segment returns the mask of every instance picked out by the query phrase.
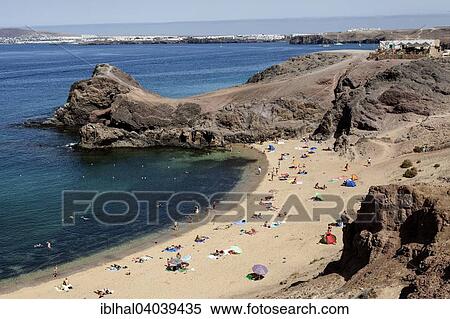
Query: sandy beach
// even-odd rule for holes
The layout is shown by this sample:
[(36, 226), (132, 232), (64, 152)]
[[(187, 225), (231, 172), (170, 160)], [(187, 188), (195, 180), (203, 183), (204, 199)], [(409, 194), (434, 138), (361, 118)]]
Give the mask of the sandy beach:
[[(342, 233), (341, 228), (332, 228), (338, 239), (336, 245), (319, 244), (320, 237), (326, 232), (328, 224), (335, 221), (324, 216), (320, 222), (286, 222), (275, 228), (263, 227), (264, 220), (250, 219), (247, 224), (241, 225), (218, 223), (208, 223), (186, 233), (178, 234), (174, 231), (172, 240), (159, 243), (137, 253), (115, 260), (109, 263), (73, 274), (68, 278), (74, 288), (68, 292), (62, 292), (54, 288), (62, 284), (63, 274), (51, 281), (52, 275), (49, 271), (49, 281), (33, 287), (24, 288), (1, 296), (3, 298), (96, 298), (95, 290), (107, 288), (115, 292), (105, 298), (214, 298), (254, 296), (275, 289), (293, 273), (308, 278), (318, 273), (330, 261), (338, 258), (342, 247), (341, 237)], [(332, 144), (310, 142), (306, 144), (298, 139), (276, 143), (276, 151), (266, 152), (269, 143), (253, 146), (266, 153), (269, 164), (268, 174), (256, 189), (256, 193), (274, 193), (273, 207), (280, 208), (271, 212), (275, 220), (282, 204), (289, 195), (296, 194), (310, 213), (313, 207), (329, 207), (330, 204), (312, 201), (311, 198), (317, 193), (339, 195), (346, 199), (354, 195), (364, 195), (371, 185), (387, 182), (389, 169), (374, 158), (372, 167), (365, 167), (366, 159), (362, 158), (351, 162), (348, 172), (342, 171), (347, 161), (333, 152), (323, 151)], [(162, 252), (163, 248), (172, 245), (183, 245), (180, 255), (192, 255), (187, 272), (170, 272), (165, 269), (166, 258), (175, 257), (175, 253)], [(262, 281), (250, 281), (245, 276), (251, 272), (253, 264), (265, 264), (270, 271)], [(239, 246), (243, 252), (238, 255), (226, 255), (214, 261), (207, 256), (216, 250), (224, 250), (234, 245)], [(289, 153), (286, 159), (281, 161), (279, 173), (290, 173), (290, 178), (286, 181), (279, 181), (277, 176), (271, 181), (272, 168), (277, 167), (281, 153)], [(341, 186), (342, 180), (352, 174), (358, 175), (357, 187), (349, 188)], [(105, 270), (111, 263), (128, 267), (116, 272)], [(294, 164), (306, 167), (307, 175), (297, 175), (298, 169), (289, 169)], [(306, 147), (318, 147), (317, 152), (304, 159), (299, 157), (308, 151)], [(143, 263), (133, 263), (132, 258), (151, 255), (151, 258)], [(205, 243), (199, 244), (194, 242), (196, 235), (211, 237)], [(327, 190), (321, 191), (313, 189), (316, 183), (327, 186)], [(241, 234), (241, 229), (249, 230), (256, 229), (256, 235)], [(291, 184), (295, 176), (299, 184)]]
[[(62, 292), (55, 289), (62, 284), (63, 274), (53, 280), (49, 270), (49, 281), (1, 295), (2, 298), (97, 298), (94, 290), (107, 288), (115, 292), (104, 298), (225, 298), (258, 297), (278, 289), (290, 276), (307, 279), (320, 273), (330, 261), (338, 259), (342, 248), (342, 229), (333, 227), (333, 232), (337, 237), (337, 245), (319, 244), (320, 237), (326, 232), (328, 223), (336, 222), (330, 217), (322, 216), (321, 222), (286, 222), (275, 228), (263, 227), (264, 220), (251, 219), (244, 225), (225, 223), (207, 223), (185, 233), (178, 234), (175, 230), (171, 239), (157, 244), (149, 243), (150, 248), (96, 267), (73, 274), (68, 278), (74, 288), (68, 292)], [(354, 195), (364, 196), (371, 185), (380, 185), (401, 180), (400, 163), (406, 158), (416, 161), (421, 160), (423, 180), (427, 177), (433, 180), (433, 163), (441, 163), (443, 169), (447, 169), (448, 149), (429, 153), (401, 155), (402, 147), (390, 142), (386, 139), (368, 140), (361, 149), (364, 155), (349, 160), (325, 149), (331, 146), (331, 141), (320, 143), (297, 140), (281, 141), (274, 145), (276, 149), (273, 153), (267, 151), (269, 143), (252, 146), (266, 154), (268, 162), (268, 171), (254, 193), (275, 194), (273, 206), (278, 208), (273, 211), (272, 222), (276, 218), (285, 199), (292, 194), (297, 195), (310, 214), (313, 207), (330, 207), (330, 203), (311, 201), (315, 193), (340, 195), (345, 201)], [(177, 254), (161, 251), (172, 244), (184, 246), (179, 254), (192, 257), (187, 272), (171, 272), (166, 270), (166, 260)], [(246, 278), (254, 264), (265, 264), (270, 271), (262, 281), (251, 281)], [(225, 250), (232, 246), (239, 246), (243, 252), (238, 255), (227, 255), (215, 260), (207, 256), (216, 250)], [(277, 167), (282, 153), (290, 155), (280, 162), (279, 175), (286, 173), (291, 174), (287, 181), (280, 181), (276, 175), (271, 181), (271, 170)], [(344, 179), (353, 174), (358, 176), (357, 187), (349, 188), (341, 185)], [(106, 269), (111, 263), (128, 267), (115, 272)], [(297, 175), (298, 169), (289, 169), (293, 165), (299, 165), (307, 171), (307, 175)], [(211, 237), (204, 243), (194, 243), (196, 235)], [(143, 263), (133, 263), (133, 257), (152, 256)], [(391, 135), (402, 136), (409, 128), (392, 130)], [(317, 147), (317, 151), (306, 158), (299, 158), (312, 147)], [(241, 229), (247, 230), (256, 229), (256, 235), (241, 234)], [(316, 183), (327, 186), (326, 190), (320, 191), (314, 188)], [(344, 171), (345, 163), (349, 163), (349, 171)], [(370, 156), (372, 161), (371, 166), (366, 163)], [(297, 184), (292, 184), (293, 178), (297, 178)], [(292, 209), (288, 214), (297, 214)], [(255, 175), (258, 168), (255, 163)]]

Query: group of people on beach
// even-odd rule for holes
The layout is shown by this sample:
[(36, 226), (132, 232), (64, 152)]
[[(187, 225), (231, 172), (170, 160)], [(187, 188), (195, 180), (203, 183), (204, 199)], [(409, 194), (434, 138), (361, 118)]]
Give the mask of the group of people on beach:
[[(162, 252), (174, 253), (173, 258), (167, 258), (164, 266), (167, 271), (175, 272), (188, 270), (189, 264), (181, 254), (180, 252), (184, 247), (180, 244), (167, 246)], [(281, 220), (287, 216), (287, 212), (281, 211), (274, 206), (275, 195), (271, 195), (260, 199), (259, 205), (269, 210), (277, 210), (278, 222), (273, 223), (263, 219), (264, 218), (261, 212), (256, 213), (250, 218), (264, 220), (264, 223), (260, 227), (267, 228), (276, 228), (282, 224)], [(326, 232), (321, 237), (321, 243), (329, 245), (336, 245), (337, 239), (333, 232), (331, 223)], [(281, 168), (281, 162), (288, 159), (290, 153), (282, 153), (278, 161), (278, 167), (273, 167), (270, 176), (270, 180), (273, 181), (275, 177), (279, 175)], [(308, 174), (306, 165), (296, 162), (294, 156), (290, 168), (295, 169), (299, 175), (304, 175)], [(233, 255), (239, 253), (232, 250), (215, 249), (210, 255), (219, 258), (229, 254)], [(249, 229), (240, 229), (240, 234), (254, 236), (259, 232), (253, 227)], [(195, 235), (194, 244), (201, 244), (206, 242), (210, 237), (203, 235)], [(101, 298), (114, 292), (107, 288), (101, 289), (94, 292)], [(74, 288), (66, 277), (60, 287), (64, 291), (68, 291)], [(347, 216), (343, 216), (341, 220), (335, 225), (338, 227), (344, 227), (348, 222)], [(145, 258), (134, 258), (132, 261), (136, 263), (142, 263), (152, 258), (146, 255)], [(321, 186), (317, 181), (314, 188), (318, 190), (323, 190), (328, 189), (326, 185)], [(195, 206), (193, 210), (193, 215), (200, 215), (200, 207)], [(279, 177), (282, 179), (290, 177), (289, 173), (282, 173)], [(178, 221), (174, 221), (173, 230), (179, 230)], [(229, 229), (233, 224), (221, 228), (217, 227), (213, 230)], [(258, 175), (262, 175), (262, 167), (258, 165), (257, 170)], [(58, 275), (58, 270), (56, 266), (55, 267), (53, 276), (56, 278)], [(310, 155), (306, 153), (301, 155), (301, 158), (308, 158)], [(299, 182), (295, 176), (291, 183), (296, 184)], [(218, 201), (214, 201), (211, 208), (215, 209)], [(349, 171), (349, 163), (346, 163), (344, 170)], [(47, 248), (52, 249), (50, 242), (47, 242)], [(367, 165), (371, 165), (371, 160), (369, 157)], [(256, 277), (255, 280), (259, 280), (265, 277)], [(114, 265), (118, 269), (122, 268), (118, 265)]]

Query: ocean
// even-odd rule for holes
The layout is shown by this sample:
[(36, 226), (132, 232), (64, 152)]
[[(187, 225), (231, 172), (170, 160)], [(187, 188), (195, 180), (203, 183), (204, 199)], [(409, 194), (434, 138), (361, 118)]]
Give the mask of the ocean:
[[(160, 215), (160, 225), (147, 225), (145, 216), (139, 216), (134, 222), (121, 226), (103, 225), (88, 219), (76, 219), (75, 226), (63, 227), (61, 210), (61, 195), (64, 190), (123, 191), (193, 191), (207, 194), (232, 190), (241, 181), (254, 174), (255, 160), (235, 152), (196, 152), (184, 150), (167, 149), (89, 151), (76, 151), (66, 145), (77, 142), (77, 136), (51, 129), (27, 128), (21, 125), (27, 119), (50, 116), (56, 108), (64, 103), (73, 82), (90, 76), (96, 63), (112, 63), (132, 75), (146, 88), (168, 97), (186, 97), (243, 83), (254, 73), (290, 57), (323, 50), (320, 46), (301, 46), (284, 43), (262, 43), (258, 44), (152, 45), (63, 46), (57, 45), (4, 45), (0, 47), (0, 184), (0, 279), (9, 278), (95, 254), (167, 228), (173, 223), (165, 214)], [(48, 241), (52, 243), (53, 249), (33, 248), (37, 244), (44, 244)], [(360, 48), (354, 45), (345, 45), (338, 49)], [(362, 48), (374, 49), (370, 44)]]

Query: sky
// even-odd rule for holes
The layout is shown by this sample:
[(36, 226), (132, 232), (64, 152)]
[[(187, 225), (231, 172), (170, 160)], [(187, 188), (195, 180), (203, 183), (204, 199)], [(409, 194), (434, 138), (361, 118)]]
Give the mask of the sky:
[(370, 1), (360, 0), (155, 0), (53, 0), (0, 0), (0, 26), (5, 27), (23, 26), (87, 24), (118, 23), (138, 23), (188, 21), (202, 21), (279, 18), (322, 17), (394, 15), (450, 13), (450, 0), (428, 0), (424, 1), (410, 0), (374, 0)]

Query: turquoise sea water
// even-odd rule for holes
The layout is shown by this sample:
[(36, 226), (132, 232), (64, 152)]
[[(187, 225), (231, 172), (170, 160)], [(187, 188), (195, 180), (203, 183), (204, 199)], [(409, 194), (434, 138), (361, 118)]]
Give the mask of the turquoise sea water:
[[(64, 46), (42, 45), (0, 46), (0, 243), (0, 279), (14, 276), (75, 259), (125, 242), (168, 226), (172, 222), (161, 215), (161, 225), (147, 226), (144, 215), (126, 226), (105, 226), (92, 221), (77, 220), (74, 227), (63, 227), (61, 220), (61, 192), (65, 190), (114, 190), (137, 191), (147, 190), (194, 191), (208, 193), (231, 190), (253, 162), (236, 154), (224, 153), (201, 153), (170, 149), (95, 151), (88, 152), (74, 151), (65, 145), (76, 141), (78, 137), (53, 130), (25, 128), (19, 125), (29, 118), (49, 116), (55, 108), (65, 102), (70, 86), (74, 81), (89, 77), (96, 63), (112, 63), (132, 75), (146, 87), (162, 95), (173, 97), (188, 96), (242, 83), (254, 73), (290, 57), (321, 50), (320, 46), (292, 46), (285, 43), (270, 43), (266, 44), (156, 45)], [(52, 242), (53, 249), (33, 248), (36, 243)], [(359, 48), (349, 45), (339, 49)]]

